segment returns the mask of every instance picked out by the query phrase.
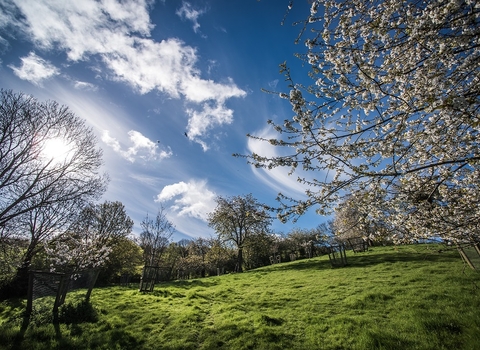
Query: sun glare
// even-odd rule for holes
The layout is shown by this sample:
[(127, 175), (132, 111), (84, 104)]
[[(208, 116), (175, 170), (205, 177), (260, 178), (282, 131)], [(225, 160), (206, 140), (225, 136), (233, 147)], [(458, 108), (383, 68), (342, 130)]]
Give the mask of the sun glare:
[(62, 139), (58, 138), (54, 138), (49, 140), (45, 142), (42, 152), (42, 157), (47, 161), (51, 161), (54, 163), (58, 163), (63, 162), (69, 158), (72, 152), (72, 148)]

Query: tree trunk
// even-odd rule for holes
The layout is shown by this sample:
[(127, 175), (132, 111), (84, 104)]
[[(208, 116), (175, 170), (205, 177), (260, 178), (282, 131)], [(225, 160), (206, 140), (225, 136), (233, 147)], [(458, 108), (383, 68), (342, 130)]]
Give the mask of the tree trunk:
[(243, 267), (242, 269), (243, 263), (243, 248), (238, 248), (237, 265), (236, 272), (243, 272)]

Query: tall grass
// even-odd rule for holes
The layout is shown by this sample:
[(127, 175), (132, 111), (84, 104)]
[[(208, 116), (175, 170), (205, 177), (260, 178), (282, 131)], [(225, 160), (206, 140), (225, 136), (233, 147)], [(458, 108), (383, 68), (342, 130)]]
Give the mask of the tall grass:
[(179, 281), (156, 285), (154, 293), (142, 294), (135, 288), (115, 287), (95, 289), (88, 305), (72, 299), (60, 312), (58, 320), (42, 319), (38, 323), (34, 314), (28, 325), (21, 319), (25, 301), (14, 300), (0, 304), (0, 348), (7, 349), (278, 349), (480, 349), (480, 274), (465, 267), (456, 251), (438, 252), (438, 246), (418, 245), (398, 247), (376, 248), (364, 253), (347, 253), (349, 266), (332, 270), (327, 256), (270, 266), (244, 273), (186, 281)]

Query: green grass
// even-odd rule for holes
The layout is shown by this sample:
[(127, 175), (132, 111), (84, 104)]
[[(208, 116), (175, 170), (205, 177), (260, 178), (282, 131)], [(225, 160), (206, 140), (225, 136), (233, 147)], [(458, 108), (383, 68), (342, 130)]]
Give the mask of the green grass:
[(69, 296), (68, 304), (60, 312), (59, 323), (44, 314), (35, 314), (28, 325), (21, 323), (25, 300), (14, 300), (0, 304), (0, 348), (13, 349), (308, 349), (480, 349), (480, 274), (465, 267), (457, 251), (438, 252), (436, 246), (417, 245), (413, 246), (374, 248), (368, 252), (356, 254), (347, 252), (349, 267), (331, 269), (327, 256), (275, 265), (244, 273), (186, 281), (158, 284), (153, 293), (143, 294), (133, 288), (117, 287), (95, 289), (92, 294), (91, 305), (73, 301), (74, 296)]

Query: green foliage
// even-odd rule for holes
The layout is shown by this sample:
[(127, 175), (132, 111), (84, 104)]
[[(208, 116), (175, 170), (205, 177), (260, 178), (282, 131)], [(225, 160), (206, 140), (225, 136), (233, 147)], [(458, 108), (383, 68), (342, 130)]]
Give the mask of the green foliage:
[(254, 236), (268, 232), (272, 219), (267, 212), (264, 205), (259, 202), (250, 194), (225, 198), (218, 196), (215, 200), (217, 203), (215, 210), (208, 215), (208, 225), (215, 230), (220, 239), (231, 244), (237, 248), (237, 261), (236, 272), (242, 272), (244, 263), (243, 250), (250, 242)]
[(73, 302), (61, 309), (59, 323), (34, 323), (23, 329), (21, 319), (22, 301), (9, 300), (0, 304), (0, 348), (35, 349), (73, 348), (80, 349), (348, 349), (476, 349), (480, 343), (480, 315), (477, 310), (480, 306), (479, 274), (465, 267), (457, 252), (452, 250), (440, 252), (438, 246), (416, 245), (396, 247), (375, 247), (365, 253), (355, 254), (348, 252), (349, 267), (332, 269), (327, 256), (268, 266), (244, 273), (159, 284), (152, 293), (144, 294), (133, 288), (114, 287), (95, 289), (91, 297), (91, 305)]
[(224, 244), (218, 239), (213, 239), (210, 249), (207, 253), (206, 258), (208, 262), (212, 267), (217, 268), (224, 268), (225, 272), (230, 271), (234, 271), (235, 265), (235, 252)]
[(0, 234), (0, 288), (4, 285), (8, 284), (14, 277), (17, 269), (21, 264), (23, 255), (25, 250), (28, 245), (28, 241), (20, 239), (14, 239), (2, 238)]
[(272, 255), (272, 248), (274, 245), (274, 238), (271, 234), (263, 233), (259, 233), (259, 234), (252, 236), (244, 248), (244, 265), (247, 270), (256, 268), (270, 264), (269, 260), (269, 256)]
[(112, 244), (112, 249), (107, 260), (98, 277), (97, 282), (99, 284), (118, 282), (122, 274), (128, 274), (128, 275), (140, 277), (143, 264), (143, 253), (141, 248), (131, 239), (124, 237), (125, 238), (120, 238)]

